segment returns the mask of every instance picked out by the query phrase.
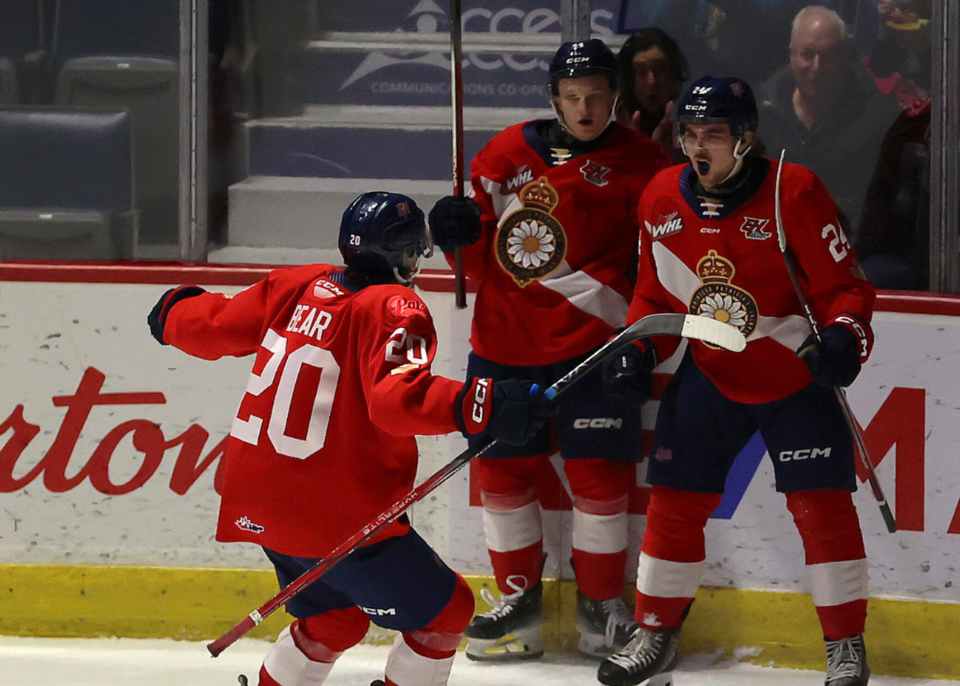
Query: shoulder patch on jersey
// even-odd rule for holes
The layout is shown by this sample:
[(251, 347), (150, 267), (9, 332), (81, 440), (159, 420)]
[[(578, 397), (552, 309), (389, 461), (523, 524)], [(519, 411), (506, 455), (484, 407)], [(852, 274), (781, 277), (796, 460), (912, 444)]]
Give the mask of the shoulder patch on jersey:
[(326, 299), (343, 296), (347, 293), (335, 283), (324, 278), (320, 278), (314, 283), (313, 296), (322, 299)]
[(397, 295), (389, 298), (386, 306), (389, 313), (399, 318), (420, 314), (426, 315), (428, 311), (425, 304), (421, 301), (407, 298), (402, 296)]
[(763, 230), (769, 223), (771, 219), (762, 219), (745, 216), (743, 225), (739, 228), (748, 239), (757, 240), (766, 240), (773, 236), (772, 232)]
[(606, 186), (609, 182), (605, 177), (611, 170), (611, 169), (589, 159), (585, 164), (580, 167), (581, 172), (587, 181), (599, 187)]
[(529, 168), (529, 165), (524, 164), (514, 170), (514, 175), (506, 180), (500, 190), (501, 195), (507, 195), (513, 193), (526, 184), (533, 180), (533, 170)]
[(660, 214), (657, 219), (655, 225), (645, 221), (645, 225), (653, 240), (659, 240), (669, 235), (679, 233), (683, 228), (683, 224), (682, 217), (679, 216), (679, 211), (675, 211), (667, 214)]

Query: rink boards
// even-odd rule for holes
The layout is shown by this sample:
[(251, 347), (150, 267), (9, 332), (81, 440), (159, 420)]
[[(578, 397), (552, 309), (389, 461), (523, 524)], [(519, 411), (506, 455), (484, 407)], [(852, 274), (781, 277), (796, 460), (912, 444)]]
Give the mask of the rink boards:
[[(233, 292), (264, 275), (263, 268), (87, 267), (0, 264), (0, 590), (0, 633), (27, 635), (94, 635), (215, 637), (277, 592), (258, 547), (214, 542), (218, 501), (213, 479), (228, 429), (247, 380), (251, 359), (200, 362), (155, 342), (148, 333), (145, 316), (164, 289), (185, 282)], [(848, 394), (901, 530), (887, 534), (871, 491), (865, 484), (855, 496), (869, 556), (872, 596), (868, 626), (873, 671), (912, 676), (960, 676), (960, 650), (944, 635), (955, 635), (960, 624), (956, 569), (960, 568), (960, 475), (954, 455), (960, 439), (960, 299), (884, 293), (875, 320), (877, 343), (872, 359)], [(721, 505), (708, 527), (708, 565), (703, 588), (685, 629), (683, 650), (702, 652), (746, 646), (758, 648), (757, 662), (817, 668), (823, 661), (815, 615), (807, 596), (800, 542), (780, 495), (773, 490), (772, 466), (759, 441), (741, 454)], [(468, 575), (476, 588), (490, 580), (478, 503), (466, 468), (412, 511), (415, 525), (453, 567)], [(572, 571), (569, 566), (569, 497), (556, 464), (543, 475), (545, 537), (548, 584), (548, 645), (556, 649), (574, 645)], [(470, 310), (455, 310), (449, 275), (435, 272), (421, 279), (422, 294), (434, 316), (441, 341), (434, 371), (461, 378), (468, 349)], [(459, 436), (422, 439), (422, 479), (466, 446)], [(632, 561), (642, 535), (646, 497), (641, 466), (631, 501)], [(273, 636), (287, 618), (279, 613), (256, 631)], [(660, 370), (662, 383), (676, 361), (667, 361)], [(644, 411), (650, 420), (656, 412), (656, 396)]]

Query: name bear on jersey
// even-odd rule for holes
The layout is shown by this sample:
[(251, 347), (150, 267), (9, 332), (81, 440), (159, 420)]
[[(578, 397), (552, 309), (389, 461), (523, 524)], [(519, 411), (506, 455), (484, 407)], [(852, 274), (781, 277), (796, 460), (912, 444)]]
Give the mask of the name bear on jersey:
[(506, 217), (499, 228), (496, 238), (496, 256), (501, 267), (522, 287), (553, 272), (565, 258), (567, 244), (566, 235), (562, 226), (551, 214), (559, 201), (559, 195), (544, 176), (522, 188), (519, 194), (523, 207)]
[(295, 309), (285, 330), (289, 332), (300, 333), (320, 341), (324, 332), (332, 321), (332, 315), (328, 312), (311, 306), (299, 304)]

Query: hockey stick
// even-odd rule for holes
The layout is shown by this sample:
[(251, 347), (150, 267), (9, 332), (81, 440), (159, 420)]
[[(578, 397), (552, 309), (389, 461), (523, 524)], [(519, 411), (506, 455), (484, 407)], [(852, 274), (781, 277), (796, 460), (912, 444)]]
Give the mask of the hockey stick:
[[(896, 520), (888, 504), (876, 474), (876, 470), (866, 448), (862, 432), (850, 406), (844, 388), (835, 385), (834, 390), (852, 437), (863, 468), (866, 472), (873, 494), (879, 505), (888, 532), (893, 533), (897, 530)], [(780, 157), (775, 188), (775, 218), (778, 235), (778, 245), (784, 259), (793, 286), (812, 331), (821, 344), (820, 330), (798, 278), (793, 257), (787, 245), (785, 231), (783, 227), (780, 202), (780, 183), (785, 153), (783, 148)]]
[[(336, 548), (256, 610), (243, 619), (230, 630), (207, 646), (211, 655), (215, 657), (320, 577), (330, 568), (348, 555), (413, 505), (445, 482), (471, 459), (486, 452), (497, 440), (489, 436), (479, 444), (465, 450)], [(737, 352), (742, 351), (746, 345), (745, 337), (738, 329), (708, 317), (670, 313), (661, 313), (644, 317), (622, 331), (550, 387), (559, 395), (609, 357), (632, 342), (648, 336), (671, 335), (702, 340), (713, 345)]]
[[(452, 136), (452, 170), (453, 192), (456, 197), (462, 197), (464, 193), (464, 153), (463, 149), (464, 139), (463, 108), (462, 58), (462, 16), (460, 0), (451, 0), (450, 23), (451, 57)], [(458, 245), (454, 250), (455, 302), (456, 309), (464, 309), (466, 305), (465, 277), (462, 262), (462, 249)]]

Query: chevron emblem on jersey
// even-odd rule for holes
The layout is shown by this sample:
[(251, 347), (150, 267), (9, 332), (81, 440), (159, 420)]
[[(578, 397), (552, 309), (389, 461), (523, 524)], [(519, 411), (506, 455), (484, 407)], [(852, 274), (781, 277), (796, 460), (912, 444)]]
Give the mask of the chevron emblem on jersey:
[(594, 161), (588, 160), (580, 169), (587, 181), (597, 186), (602, 187), (610, 183), (605, 177), (612, 170)]
[(740, 229), (745, 234), (746, 238), (754, 240), (765, 240), (771, 238), (773, 233), (763, 230), (770, 221), (769, 219), (762, 219), (750, 217), (744, 217), (744, 222)]

